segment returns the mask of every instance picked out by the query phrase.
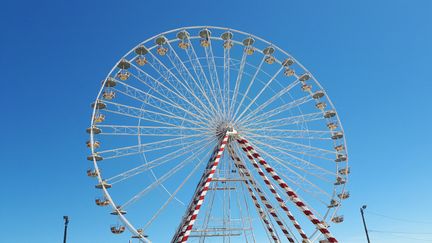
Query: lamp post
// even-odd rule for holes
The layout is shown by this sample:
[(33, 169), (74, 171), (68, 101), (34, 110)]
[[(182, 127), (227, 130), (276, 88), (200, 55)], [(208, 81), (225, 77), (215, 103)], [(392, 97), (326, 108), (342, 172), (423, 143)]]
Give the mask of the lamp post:
[(63, 216), (64, 222), (65, 222), (64, 225), (65, 223), (64, 232), (64, 236), (63, 243), (66, 243), (67, 235), (67, 229), (69, 221), (69, 220), (68, 216)]
[(363, 205), (360, 209), (361, 214), (362, 218), (365, 231), (367, 239), (367, 242), (370, 243), (370, 241), (367, 228), (364, 216), (364, 210), (368, 207), (365, 205)]

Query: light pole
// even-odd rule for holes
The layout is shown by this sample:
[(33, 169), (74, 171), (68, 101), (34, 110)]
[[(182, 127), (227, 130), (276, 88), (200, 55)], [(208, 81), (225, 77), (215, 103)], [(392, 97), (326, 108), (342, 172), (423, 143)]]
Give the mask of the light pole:
[(366, 205), (363, 205), (360, 209), (361, 214), (362, 218), (365, 231), (367, 239), (367, 242), (370, 243), (370, 241), (367, 228), (364, 216), (364, 209), (368, 208), (367, 207)]
[(67, 229), (69, 221), (69, 220), (68, 216), (63, 216), (64, 221), (65, 223), (64, 232), (64, 236), (63, 243), (66, 243), (67, 235)]

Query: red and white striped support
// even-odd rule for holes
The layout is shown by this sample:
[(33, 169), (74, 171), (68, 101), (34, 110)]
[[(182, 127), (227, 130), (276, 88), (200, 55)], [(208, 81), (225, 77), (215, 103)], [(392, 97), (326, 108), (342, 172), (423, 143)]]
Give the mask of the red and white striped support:
[[(251, 161), (256, 164), (254, 158), (258, 160), (259, 162), (272, 177), (287, 194), (290, 199), (306, 216), (318, 229), (327, 239), (329, 242), (334, 243), (339, 242), (331, 234), (327, 228), (313, 213), (301, 200), (297, 195), (292, 188), (290, 188), (286, 182), (280, 177), (278, 175), (275, 171), (255, 150), (248, 141), (239, 135), (237, 141), (241, 145), (243, 150), (247, 153), (248, 157)], [(270, 183), (267, 179), (265, 182), (266, 184)], [(254, 165), (255, 169), (257, 167)], [(261, 176), (262, 169), (260, 174)]]
[(192, 203), (193, 207), (192, 211), (180, 228), (183, 233), (176, 236), (175, 242), (187, 242), (188, 239), (199, 212), (209, 188), (211, 182), (224, 150), (226, 145), (228, 141), (229, 136), (227, 132), (223, 138), (219, 147), (219, 149), (213, 162), (210, 167), (209, 173), (204, 174), (203, 178), (205, 182), (201, 187), (193, 200), (197, 203)]
[(211, 168), (213, 164), (213, 162), (219, 151), (221, 142), (219, 142), (214, 149), (212, 154), (204, 171), (206, 173), (204, 173), (196, 187), (196, 189), (193, 195), (194, 195), (192, 199), (187, 208), (186, 213), (184, 218), (180, 224), (171, 242), (172, 243), (178, 242), (183, 236), (186, 230), (186, 227), (184, 227), (185, 223), (190, 220), (195, 207), (198, 201), (198, 196), (201, 192), (202, 188), (205, 183)]
[[(295, 242), (289, 233), (282, 221), (276, 213), (276, 211), (269, 201), (267, 199), (264, 194), (255, 181), (247, 168), (241, 160), (235, 153), (231, 146), (228, 144), (228, 150), (236, 166), (244, 177), (248, 180), (245, 181), (249, 191), (253, 194), (253, 192), (249, 185), (249, 182), (253, 186), (255, 190), (258, 194), (261, 200), (265, 206), (268, 210), (270, 214), (275, 220), (290, 243), (294, 243)], [(256, 197), (252, 194), (252, 198), (256, 206), (262, 210), (259, 203), (257, 201)], [(278, 239), (272, 236), (272, 237), (277, 243)], [(261, 217), (265, 216), (265, 214), (260, 214)]]
[(272, 193), (279, 204), (280, 206), (287, 215), (296, 229), (299, 233), (303, 240), (303, 242), (310, 242), (307, 235), (306, 234), (302, 229), (300, 225), (297, 221), (284, 202), (284, 201), (280, 195), (279, 195), (267, 176), (264, 173), (247, 149), (246, 145), (240, 143), (242, 147), (242, 149), (246, 152), (248, 157), (258, 172), (259, 175), (261, 176), (268, 188)]

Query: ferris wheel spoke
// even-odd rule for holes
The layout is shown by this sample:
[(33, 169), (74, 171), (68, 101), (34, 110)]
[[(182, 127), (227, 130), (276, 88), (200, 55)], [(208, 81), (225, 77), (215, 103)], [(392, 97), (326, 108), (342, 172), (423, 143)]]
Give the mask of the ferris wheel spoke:
[[(263, 57), (258, 67), (257, 67), (255, 72), (241, 100), (237, 107), (235, 114), (234, 112), (234, 117), (237, 117), (237, 115), (240, 110), (245, 99), (249, 93), (250, 90), (257, 76), (261, 70), (264, 62), (265, 61), (265, 57)], [(238, 119), (239, 118), (235, 119), (238, 120)]]
[(186, 141), (182, 141), (191, 138), (196, 138), (202, 136), (200, 133), (195, 135), (191, 135), (162, 140), (157, 141), (143, 144), (124, 147), (109, 150), (99, 151), (98, 154), (104, 158), (104, 160), (108, 159), (117, 158), (125, 156), (131, 156), (129, 155), (139, 154), (145, 151), (147, 152), (173, 148), (176, 147), (183, 146)]
[(236, 121), (241, 121), (241, 119), (243, 116), (250, 108), (262, 94), (270, 85), (276, 78), (284, 68), (283, 66), (278, 69), (278, 70), (272, 77), (264, 86), (253, 99), (246, 107), (243, 111), (236, 119)]
[[(169, 110), (168, 111), (169, 107), (164, 107), (156, 104), (158, 103), (153, 100), (149, 99), (145, 100), (140, 99), (140, 98), (128, 93), (114, 89), (125, 96), (129, 97), (138, 101), (139, 101), (148, 106), (147, 108), (152, 108), (156, 110), (154, 111), (159, 113), (157, 114), (161, 114), (166, 115), (172, 117), (183, 117), (185, 120), (186, 114), (176, 114), (172, 112), (176, 112), (178, 110), (173, 109)], [(198, 117), (192, 115), (192, 116), (187, 117), (191, 119), (195, 119)], [(203, 123), (203, 121), (201, 120), (192, 120), (194, 121)], [(145, 109), (143, 108), (136, 108), (139, 109)]]
[(271, 118), (284, 112), (300, 106), (314, 99), (309, 95), (303, 97), (275, 108), (260, 114), (258, 113), (261, 111), (257, 111), (257, 114), (254, 116), (249, 116), (249, 115), (243, 119), (242, 124), (246, 124), (264, 121), (265, 120)]
[(223, 81), (224, 79), (223, 85), (223, 89), (225, 101), (225, 109), (224, 113), (228, 115), (229, 115), (230, 99), (229, 100), (230, 95), (230, 91), (229, 93), (230, 87), (230, 52), (231, 48), (224, 48), (224, 72)]
[[(158, 123), (165, 124), (169, 124), (174, 125), (180, 122), (186, 122), (195, 125), (199, 127), (204, 127), (205, 123), (201, 122), (194, 121), (186, 118), (174, 115), (166, 114), (158, 112), (131, 106), (125, 105), (110, 101), (104, 101), (104, 103), (108, 104), (107, 111), (114, 112), (124, 113), (142, 120), (155, 121), (165, 121)], [(116, 108), (116, 110), (112, 110), (108, 109), (110, 105)]]
[(203, 147), (213, 143), (215, 139), (209, 138), (193, 142), (192, 142), (186, 146), (173, 151), (157, 158), (144, 164), (142, 164), (134, 168), (128, 170), (119, 174), (106, 179), (106, 181), (114, 185), (115, 184), (152, 169), (156, 168), (184, 155), (191, 153), (191, 148)]
[(149, 53), (152, 57), (153, 62), (151, 62), (151, 65), (168, 83), (171, 78), (176, 79), (177, 83), (173, 79), (174, 83), (180, 84), (184, 90), (191, 94), (200, 105), (200, 106), (207, 115), (209, 115), (212, 113), (211, 111), (201, 100), (195, 93), (192, 89), (188, 88), (189, 85), (180, 79), (168, 68), (152, 53), (150, 51)]
[[(172, 88), (169, 87), (155, 78), (151, 75), (145, 72), (140, 68), (133, 64), (130, 65), (138, 72), (137, 75), (132, 73), (133, 77), (143, 84), (147, 86), (151, 89), (159, 93), (163, 97), (171, 101), (172, 99), (168, 98), (168, 96), (172, 96), (172, 98), (179, 98), (175, 103), (179, 104), (183, 102), (200, 114), (201, 117), (209, 117), (210, 115), (206, 113), (200, 108), (199, 108), (194, 104), (179, 91), (176, 86), (171, 83), (170, 80), (163, 76), (162, 77)], [(162, 87), (164, 89), (159, 89)], [(165, 92), (165, 94), (162, 93)], [(172, 81), (175, 82), (177, 81)]]
[[(194, 77), (192, 75), (189, 70), (184, 64), (173, 47), (172, 47), (170, 43), (168, 41), (168, 57), (182, 79), (185, 80), (185, 84), (191, 89), (189, 90), (195, 90), (190, 86), (194, 83), (200, 93), (204, 97), (207, 102), (207, 103), (202, 105), (209, 107), (211, 109), (212, 113), (216, 113), (216, 109), (213, 105), (204, 89), (200, 83), (196, 81)], [(195, 96), (198, 97), (198, 95)]]
[(330, 242), (338, 242), (331, 234), (327, 228), (312, 212), (305, 202), (302, 201), (298, 196), (278, 174), (254, 149), (245, 138), (241, 138), (237, 141), (247, 150), (249, 156), (257, 158), (257, 159), (262, 166), (265, 167), (267, 172), (271, 174), (272, 177), (280, 186), (286, 193), (290, 199), (297, 207), (318, 229)]
[[(189, 156), (167, 172), (151, 184), (149, 185), (144, 189), (135, 195), (121, 206), (124, 208), (131, 205), (131, 204), (135, 203), (149, 192), (164, 182), (183, 168), (189, 163), (191, 163), (193, 158), (197, 156), (195, 153), (191, 153), (193, 154)], [(201, 152), (204, 148), (203, 146), (199, 152)]]
[(243, 119), (246, 120), (260, 112), (275, 101), (276, 100), (283, 96), (283, 95), (287, 93), (299, 83), (301, 82), (298, 79), (296, 80), (290, 84), (274, 95), (269, 99), (265, 102), (259, 106), (254, 110), (248, 113)]
[[(331, 140), (331, 136), (332, 132), (331, 131), (309, 130), (306, 129), (304, 130), (282, 129), (257, 129), (253, 130), (245, 130), (247, 133), (255, 135), (253, 136), (266, 137), (272, 137), (276, 139), (297, 139), (318, 140)], [(252, 132), (252, 131), (256, 131), (257, 132)]]
[(323, 120), (324, 118), (322, 112), (315, 112), (317, 113), (312, 113), (304, 114), (296, 116), (291, 116), (289, 117), (270, 120), (266, 120), (261, 122), (257, 122), (252, 124), (245, 125), (245, 127), (249, 129), (254, 127), (257, 128), (266, 129), (284, 126), (289, 125), (299, 124), (306, 123), (318, 120)]
[[(146, 73), (140, 68), (133, 64), (132, 65), (139, 73), (148, 77), (153, 81), (159, 86), (166, 88), (172, 92), (183, 101), (192, 107), (199, 113), (204, 117), (208, 117), (211, 115), (207, 109), (202, 108), (202, 105), (193, 103), (193, 101), (199, 101), (199, 100), (192, 91), (187, 88), (178, 78), (178, 77), (173, 74), (166, 66), (162, 64), (160, 60), (152, 54), (150, 54), (154, 57), (151, 62), (148, 63), (150, 67), (152, 67), (163, 80), (165, 80), (165, 83), (170, 85), (173, 88), (170, 88), (159, 81), (150, 75)], [(193, 99), (189, 99), (184, 95), (191, 94)]]
[[(148, 92), (146, 93), (139, 89), (127, 84), (123, 82), (117, 81), (119, 83), (124, 87), (124, 91), (117, 88), (113, 88), (113, 90), (117, 91), (123, 94), (136, 100), (140, 101), (144, 104), (148, 104), (155, 108), (160, 110), (164, 112), (169, 112), (165, 109), (169, 109), (173, 110), (170, 113), (177, 111), (180, 111), (191, 116), (192, 117), (202, 121), (206, 119), (197, 113), (193, 113), (181, 106), (177, 103), (166, 96), (162, 94), (158, 91), (155, 91), (163, 97), (161, 98), (153, 95)], [(165, 107), (164, 104), (169, 105)]]
[(331, 159), (325, 156), (330, 155), (334, 157), (338, 154), (338, 152), (325, 149), (304, 144), (294, 142), (289, 139), (287, 140), (282, 139), (274, 138), (270, 136), (264, 136), (254, 133), (245, 131), (244, 133), (250, 135), (250, 137), (258, 136), (270, 143), (275, 143), (280, 145), (281, 146), (290, 146), (288, 147), (283, 147), (287, 149), (287, 150), (291, 150), (296, 153), (301, 154), (307, 155), (313, 157), (320, 158), (333, 161), (335, 159)]
[(244, 68), (246, 63), (247, 57), (248, 56), (246, 51), (244, 49), (238, 72), (238, 73), (236, 78), (234, 90), (232, 98), (232, 101), (229, 110), (230, 119), (233, 119), (234, 108), (236, 103), (237, 97), (239, 92), (240, 86), (241, 81), (244, 73)]
[[(262, 143), (254, 139), (250, 139), (251, 144), (252, 140), (256, 149), (265, 154), (273, 159), (278, 159), (275, 161), (280, 164), (286, 169), (290, 170), (290, 172), (294, 173), (294, 171), (297, 176), (301, 176), (291, 168), (288, 165), (301, 171), (307, 174), (315, 177), (325, 182), (333, 183), (334, 182), (330, 180), (310, 171), (311, 167), (328, 176), (332, 176), (336, 179), (336, 173), (330, 171), (314, 164), (306, 160), (302, 159), (287, 152), (283, 148), (279, 147), (275, 147), (266, 143)], [(268, 152), (267, 153), (263, 147), (265, 147), (280, 154), (287, 156), (292, 159), (304, 166), (297, 165), (287, 160), (283, 160), (277, 157), (272, 155)], [(260, 143), (261, 149), (255, 146)]]
[[(186, 52), (188, 56), (190, 62), (197, 77), (198, 77), (198, 81), (200, 80), (204, 80), (205, 81), (203, 85), (203, 87), (207, 87), (207, 91), (208, 89), (210, 94), (213, 98), (213, 102), (217, 111), (218, 111), (216, 115), (220, 115), (222, 111), (216, 95), (214, 89), (215, 91), (214, 85), (209, 83), (209, 81), (203, 67), (192, 43), (189, 37), (187, 40), (190, 48), (186, 48)], [(206, 88), (203, 89), (206, 90)]]
[[(213, 88), (218, 90), (220, 99), (218, 103), (221, 105), (221, 108), (223, 112), (225, 109), (225, 104), (223, 101), (223, 96), (218, 74), (215, 59), (213, 52), (212, 42), (210, 37), (209, 41), (209, 45), (208, 47), (204, 47), (207, 63), (209, 64), (208, 67), (212, 84), (213, 84)], [(214, 87), (214, 83), (217, 83), (217, 88), (215, 85)]]
[[(170, 196), (166, 201), (151, 218), (144, 226), (143, 229), (145, 229), (149, 227), (160, 214), (175, 197), (177, 194), (183, 187), (186, 183), (196, 172), (198, 168), (202, 165), (204, 160), (201, 159), (194, 167), (191, 171), (185, 178), (177, 188)], [(196, 157), (197, 159), (198, 154), (194, 154), (196, 155), (188, 160), (194, 160)], [(209, 152), (202, 157), (205, 158), (209, 156), (211, 152)]]
[(191, 127), (178, 126), (172, 127), (174, 126), (130, 126), (120, 125), (102, 124), (97, 126), (103, 130), (99, 135), (122, 136), (172, 136), (189, 135), (199, 133), (204, 135), (212, 134), (206, 130), (208, 129)]

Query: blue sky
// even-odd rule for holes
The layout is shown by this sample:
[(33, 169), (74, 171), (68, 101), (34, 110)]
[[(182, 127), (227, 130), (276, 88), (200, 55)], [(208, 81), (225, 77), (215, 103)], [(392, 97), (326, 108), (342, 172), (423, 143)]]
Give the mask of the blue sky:
[(344, 204), (345, 223), (334, 227), (333, 231), (340, 241), (350, 243), (365, 242), (359, 209), (362, 204), (367, 204), (371, 212), (414, 221), (430, 221), (425, 223), (399, 221), (370, 214), (365, 214), (371, 230), (423, 233), (399, 235), (383, 233), (371, 233), (372, 242), (432, 242), (431, 220), (432, 216), (430, 187), (432, 163), (430, 158), (432, 117), (430, 98), (432, 87), (430, 80), (430, 61), (432, 57), (432, 2), (427, 0), (404, 1), (400, 0), (362, 1), (235, 1), (136, 1), (6, 1), (1, 4), (0, 13), (0, 63), (3, 92), (0, 98), (2, 106), (1, 173), (0, 241), (5, 242), (59, 242), (62, 237), (62, 215), (71, 216), (69, 242), (127, 242), (108, 232), (109, 218), (94, 206), (93, 182), (84, 175), (87, 167), (85, 142), (88, 136), (84, 131), (90, 121), (90, 104), (96, 96), (101, 80), (124, 53), (141, 41), (160, 32), (182, 26), (201, 25), (225, 26), (262, 36), (288, 51), (304, 64), (324, 86), (338, 110), (346, 132), (352, 171), (349, 187), (352, 197)]

